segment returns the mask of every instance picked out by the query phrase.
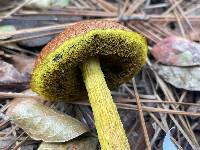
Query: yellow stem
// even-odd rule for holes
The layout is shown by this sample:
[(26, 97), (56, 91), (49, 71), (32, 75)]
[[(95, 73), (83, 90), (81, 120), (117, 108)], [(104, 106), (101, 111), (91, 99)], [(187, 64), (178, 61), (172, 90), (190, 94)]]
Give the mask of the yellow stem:
[(101, 69), (99, 61), (97, 58), (92, 57), (83, 63), (81, 68), (82, 70), (83, 77), (88, 94), (89, 100), (90, 101), (94, 116), (95, 122), (96, 127), (101, 147), (102, 150), (130, 150), (130, 147), (118, 113), (117, 110), (116, 106), (113, 101), (111, 96), (110, 91), (107, 86), (106, 82), (104, 78), (104, 75)]

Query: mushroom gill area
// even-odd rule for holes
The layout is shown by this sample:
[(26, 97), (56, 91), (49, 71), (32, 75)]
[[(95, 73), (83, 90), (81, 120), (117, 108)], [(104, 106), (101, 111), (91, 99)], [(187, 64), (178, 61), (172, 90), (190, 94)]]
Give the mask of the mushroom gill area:
[(141, 68), (145, 64), (147, 52), (146, 42), (144, 38), (140, 35), (134, 32), (118, 29), (96, 29), (88, 32), (84, 34), (71, 38), (60, 45), (54, 51), (47, 55), (45, 59), (43, 59), (41, 63), (37, 65), (33, 72), (32, 78), (31, 85), (32, 90), (43, 96), (45, 98), (49, 100), (57, 100), (62, 99), (68, 100), (81, 99), (82, 97), (87, 95), (85, 87), (82, 78), (82, 74), (79, 65), (86, 59), (90, 57), (99, 57), (101, 65), (102, 70), (109, 88), (111, 89), (127, 81), (133, 77)]

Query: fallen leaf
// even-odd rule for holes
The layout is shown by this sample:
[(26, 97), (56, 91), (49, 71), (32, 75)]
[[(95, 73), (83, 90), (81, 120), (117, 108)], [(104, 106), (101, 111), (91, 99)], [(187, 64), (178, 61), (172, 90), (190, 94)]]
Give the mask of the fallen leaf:
[(77, 138), (64, 143), (47, 143), (43, 142), (38, 149), (39, 150), (96, 150), (97, 148), (98, 141), (97, 138), (93, 137), (84, 137), (80, 138)]
[[(24, 48), (27, 49), (35, 48), (36, 49), (40, 49), (49, 42), (50, 42), (51, 38), (52, 40), (54, 36), (55, 38), (55, 35), (47, 35), (49, 36), (44, 36), (36, 38), (26, 40), (22, 40), (18, 42), (17, 42), (19, 46)], [(25, 33), (27, 34), (23, 34), (22, 37), (25, 36), (23, 37), (37, 36), (42, 33)]]
[(21, 75), (12, 64), (9, 64), (1, 60), (0, 61), (0, 81), (4, 83), (11, 82), (20, 82), (22, 79)]
[(189, 66), (200, 65), (200, 44), (196, 43), (180, 37), (172, 36), (167, 38), (166, 38), (160, 42), (155, 45), (151, 51), (151, 52), (156, 59), (157, 60), (162, 63), (165, 64), (169, 65), (182, 66)]
[(32, 72), (33, 67), (34, 65), (35, 59), (32, 57), (22, 54), (18, 55), (12, 55), (12, 60), (14, 65), (21, 73), (26, 74), (26, 73), (31, 74)]
[(192, 91), (200, 91), (200, 67), (183, 67), (169, 66), (158, 64), (154, 64), (153, 68), (154, 68), (161, 77), (167, 82), (178, 88), (180, 88)]
[(174, 129), (176, 127), (174, 127), (170, 129), (167, 133), (164, 139), (163, 146), (163, 150), (178, 150), (174, 143), (173, 143), (171, 139), (171, 135), (170, 131)]
[(67, 7), (69, 4), (69, 0), (41, 0), (43, 1), (39, 0), (32, 0), (34, 1), (30, 1), (32, 2), (28, 4), (25, 6), (32, 8), (36, 8), (45, 9), (52, 8), (56, 7), (63, 8)]
[(7, 35), (5, 33), (5, 35), (1, 33), (16, 31), (16, 28), (12, 25), (3, 25), (1, 26), (0, 27), (0, 40), (4, 40), (9, 38), (13, 36)]
[(50, 108), (45, 106), (41, 103), (38, 102), (34, 99), (28, 98), (30, 99), (22, 98), (17, 98), (12, 101), (12, 102), (7, 112), (7, 114), (10, 118), (15, 123), (20, 127), (31, 137), (36, 140), (42, 140), (46, 142), (65, 142), (77, 137), (88, 131), (88, 129), (82, 125), (82, 123), (74, 118), (68, 115), (60, 113)]
[(9, 56), (10, 57), (2, 56), (4, 57), (0, 57), (7, 62), (9, 62), (9, 63), (14, 65), (12, 66), (16, 69), (15, 70), (19, 71), (19, 73), (23, 81), (29, 82), (30, 78), (31, 80), (31, 75), (35, 60), (34, 58), (23, 54), (14, 54), (16, 55), (11, 54), (7, 56)]
[(23, 76), (13, 65), (1, 60), (0, 61), (0, 91), (5, 91), (10, 90), (19, 91), (25, 88), (26, 88), (28, 81), (28, 79)]

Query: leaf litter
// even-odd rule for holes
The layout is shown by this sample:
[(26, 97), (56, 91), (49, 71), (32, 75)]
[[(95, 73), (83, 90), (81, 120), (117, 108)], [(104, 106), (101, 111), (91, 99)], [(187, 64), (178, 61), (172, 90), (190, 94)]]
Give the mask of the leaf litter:
[(155, 64), (153, 67), (157, 72), (165, 81), (178, 88), (187, 90), (192, 91), (200, 91), (200, 71), (200, 67), (197, 66), (193, 67), (182, 67), (170, 66), (159, 64)]
[(93, 150), (97, 149), (97, 146), (98, 142), (96, 137), (92, 136), (82, 136), (84, 137), (80, 137), (75, 139), (68, 142), (62, 143), (44, 143), (46, 142), (41, 143), (38, 149), (39, 150), (53, 150), (57, 149), (62, 150)]
[(199, 73), (200, 73), (200, 69), (199, 64), (200, 66), (200, 44), (193, 42), (181, 37), (172, 36), (166, 38), (162, 40), (153, 47), (151, 51), (152, 55), (156, 58), (157, 62), (153, 67), (157, 72), (164, 80), (177, 88), (193, 91), (199, 91), (200, 78)]
[(158, 62), (160, 62), (164, 64), (178, 66), (193, 66), (200, 65), (200, 44), (193, 42), (181, 37), (171, 36), (172, 37), (168, 37), (162, 40), (154, 46), (151, 52)]
[[(175, 0), (165, 1), (120, 1), (99, 1), (90, 0), (84, 1), (80, 0), (67, 2), (60, 7), (59, 5), (49, 5), (49, 2), (42, 6), (42, 2), (34, 6), (28, 5), (20, 0), (14, 0), (16, 1), (0, 2), (1, 9), (0, 26), (14, 26), (17, 31), (9, 29), (9, 33), (0, 33), (0, 36), (6, 36), (0, 40), (0, 53), (1, 61), (9, 68), (11, 73), (4, 68), (4, 78), (10, 78), (8, 83), (3, 82), (0, 94), (0, 106), (1, 113), (5, 116), (6, 109), (11, 109), (12, 104), (16, 99), (11, 100), (14, 95), (22, 94), (23, 90), (29, 88), (28, 82), (24, 83), (31, 71), (33, 63), (32, 59), (41, 49), (54, 35), (63, 30), (64, 26), (86, 19), (101, 18), (119, 21), (131, 29), (144, 35), (148, 40), (149, 48), (153, 47), (149, 56), (149, 62), (140, 74), (135, 78), (139, 98), (142, 104), (142, 111), (144, 111), (144, 120), (147, 127), (149, 137), (152, 149), (162, 149), (163, 143), (166, 133), (171, 127), (175, 126), (177, 130), (177, 135), (174, 135), (175, 143), (187, 150), (200, 149), (199, 142), (199, 129), (197, 125), (199, 121), (198, 117), (190, 120), (190, 116), (199, 116), (198, 111), (188, 112), (188, 107), (195, 106), (191, 109), (197, 109), (200, 107), (197, 103), (198, 92), (199, 52), (199, 22), (200, 18), (196, 4), (189, 1), (181, 1), (175, 4)], [(136, 145), (138, 143), (148, 141), (143, 133), (143, 128), (139, 127), (141, 135), (137, 133), (138, 116), (135, 95), (130, 93), (134, 91), (134, 82), (130, 81), (112, 92), (113, 97), (117, 99), (117, 105), (131, 145), (133, 149), (140, 150), (145, 148)], [(23, 125), (17, 126), (14, 120), (10, 122), (5, 117), (0, 120), (0, 127), (3, 127), (0, 131), (0, 137), (7, 140), (0, 140), (2, 144), (6, 145), (5, 149), (16, 149), (20, 147), (24, 150), (38, 148), (41, 142), (36, 140), (30, 139), (24, 134)], [(78, 119), (85, 125), (89, 127), (91, 132), (96, 134), (91, 108), (87, 102), (79, 101), (75, 103), (64, 103), (48, 102), (41, 100), (40, 106), (46, 105), (50, 111), (58, 110)], [(74, 146), (80, 145), (75, 142), (79, 137), (62, 144), (66, 146), (72, 142)], [(37, 98), (19, 96), (24, 100)], [(48, 37), (39, 43), (36, 39)], [(11, 43), (16, 43), (17, 46), (10, 48)], [(17, 79), (23, 80), (19, 82), (12, 82)], [(1, 91), (7, 91), (3, 96)], [(27, 60), (23, 55), (28, 56)], [(12, 93), (17, 91), (21, 93)], [(55, 145), (50, 144), (53, 148)], [(24, 74), (28, 75), (24, 77)], [(1, 82), (6, 80), (0, 80)], [(48, 146), (48, 144), (43, 145)]]
[[(10, 105), (9, 109), (7, 110), (7, 114), (13, 122), (14, 122), (19, 126), (32, 138), (36, 140), (41, 140), (47, 142), (65, 142), (77, 137), (88, 131), (88, 129), (82, 125), (79, 121), (73, 118), (68, 115), (57, 112), (45, 106), (41, 103), (37, 102), (37, 100), (33, 99), (15, 98)], [(24, 92), (26, 93), (33, 93), (29, 90)]]

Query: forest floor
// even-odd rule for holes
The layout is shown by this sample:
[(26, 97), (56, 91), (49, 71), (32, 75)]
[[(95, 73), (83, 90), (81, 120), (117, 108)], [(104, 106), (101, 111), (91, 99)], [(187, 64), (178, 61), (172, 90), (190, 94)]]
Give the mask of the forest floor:
[[(38, 99), (38, 95), (22, 94), (23, 91), (30, 88), (30, 81), (35, 59), (41, 50), (47, 43), (67, 26), (82, 20), (96, 19), (100, 19), (116, 21), (124, 25), (130, 29), (141, 34), (147, 39), (148, 47), (148, 59), (146, 64), (141, 71), (131, 80), (111, 92), (118, 109), (122, 121), (132, 150), (144, 150), (145, 148), (155, 150), (159, 150), (163, 149), (163, 143), (167, 132), (171, 129), (172, 144), (180, 149), (189, 150), (200, 150), (200, 92), (200, 43), (200, 2), (197, 0), (111, 0), (107, 1), (103, 0), (62, 0), (58, 1), (52, 0), (41, 1), (37, 0), (7, 0), (5, 1), (0, 1), (0, 149), (7, 150), (34, 150), (38, 148), (42, 141), (36, 140), (25, 131), (23, 125), (16, 125), (15, 120), (10, 119), (6, 112), (16, 99)], [(68, 102), (49, 102), (39, 99), (43, 104), (50, 108), (67, 114), (77, 119), (90, 129), (90, 131), (96, 138), (96, 130), (90, 105), (88, 100), (83, 100)], [(99, 147), (98, 141), (92, 149)]]

